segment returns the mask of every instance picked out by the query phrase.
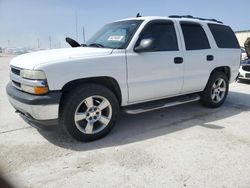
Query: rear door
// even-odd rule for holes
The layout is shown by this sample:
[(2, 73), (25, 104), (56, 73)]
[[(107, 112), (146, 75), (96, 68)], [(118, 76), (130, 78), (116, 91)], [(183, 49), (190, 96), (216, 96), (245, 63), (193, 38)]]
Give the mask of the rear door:
[(215, 66), (215, 51), (211, 47), (210, 43), (208, 39), (206, 31), (208, 28), (196, 22), (182, 21), (180, 25), (182, 35), (184, 50), (184, 83), (182, 93), (191, 93), (200, 91), (204, 89), (208, 80), (210, 74), (212, 70)]
[(241, 52), (239, 44), (234, 32), (233, 31), (229, 26), (213, 23), (209, 23), (208, 26), (211, 32), (216, 44), (217, 52), (217, 66), (222, 66), (230, 68), (230, 82), (234, 81), (237, 76), (239, 72), (240, 58)]

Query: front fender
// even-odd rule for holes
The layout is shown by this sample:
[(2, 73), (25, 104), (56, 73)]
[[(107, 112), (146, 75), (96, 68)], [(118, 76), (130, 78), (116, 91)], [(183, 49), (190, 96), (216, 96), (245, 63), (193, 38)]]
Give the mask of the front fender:
[(45, 63), (39, 66), (35, 67), (35, 69), (44, 71), (46, 75), (50, 91), (51, 90), (62, 90), (64, 85), (74, 80), (96, 77), (109, 77), (115, 79), (119, 85), (121, 91), (122, 97), (122, 105), (127, 105), (128, 95), (126, 65), (125, 50), (119, 50), (119, 53), (115, 52), (110, 55), (106, 56), (100, 56), (93, 58), (85, 58), (73, 59), (65, 61)]

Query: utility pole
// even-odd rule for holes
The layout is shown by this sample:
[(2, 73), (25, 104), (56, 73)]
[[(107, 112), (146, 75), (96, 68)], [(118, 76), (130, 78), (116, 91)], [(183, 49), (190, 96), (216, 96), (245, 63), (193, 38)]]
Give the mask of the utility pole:
[(85, 30), (84, 25), (82, 29), (83, 35), (83, 44), (85, 44)]
[(10, 47), (10, 40), (7, 40), (8, 44), (8, 47)]
[(37, 48), (40, 49), (40, 41), (38, 37), (37, 42)]
[(77, 9), (75, 12), (75, 25), (76, 29), (75, 27), (76, 31), (76, 41), (78, 41), (78, 20)]
[(49, 36), (49, 44), (51, 50), (51, 36)]

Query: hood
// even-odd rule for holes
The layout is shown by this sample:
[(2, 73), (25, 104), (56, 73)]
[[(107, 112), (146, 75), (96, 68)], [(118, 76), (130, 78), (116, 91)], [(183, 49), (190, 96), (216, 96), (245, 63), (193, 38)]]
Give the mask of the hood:
[(95, 57), (98, 56), (103, 56), (108, 55), (112, 53), (112, 49), (104, 48), (84, 47), (79, 47), (75, 48), (65, 48), (61, 49), (47, 50), (29, 53), (18, 56), (14, 58), (13, 59), (10, 64), (13, 66), (25, 69), (33, 69), (35, 66), (40, 65), (44, 63), (52, 62), (65, 61), (74, 59)]

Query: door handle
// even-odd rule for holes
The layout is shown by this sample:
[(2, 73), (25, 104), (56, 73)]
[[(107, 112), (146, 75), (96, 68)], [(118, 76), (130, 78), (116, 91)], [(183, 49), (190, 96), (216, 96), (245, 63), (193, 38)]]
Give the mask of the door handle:
[(175, 57), (174, 60), (175, 65), (176, 64), (180, 64), (183, 63), (183, 58), (181, 57)]
[(214, 56), (212, 55), (207, 55), (207, 61), (213, 61), (214, 60)]

